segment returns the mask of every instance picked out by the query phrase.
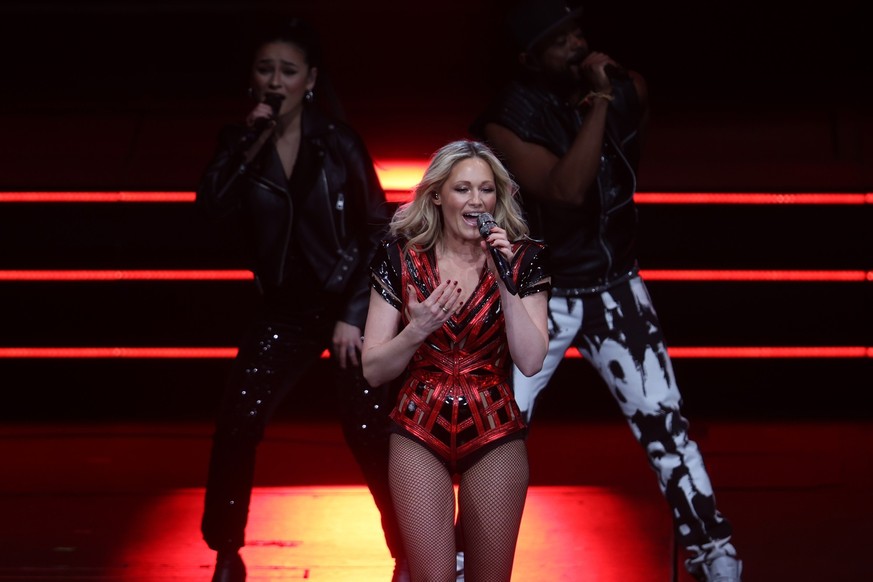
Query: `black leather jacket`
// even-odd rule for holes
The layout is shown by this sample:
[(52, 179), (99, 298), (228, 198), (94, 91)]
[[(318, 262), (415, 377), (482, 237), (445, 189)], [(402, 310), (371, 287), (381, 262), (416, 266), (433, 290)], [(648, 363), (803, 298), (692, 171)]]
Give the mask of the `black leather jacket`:
[[(602, 286), (626, 274), (636, 266), (635, 245), (637, 214), (633, 200), (640, 146), (638, 132), (641, 110), (633, 82), (627, 79), (613, 82), (614, 99), (610, 104), (598, 176), (581, 207), (544, 200), (521, 192), (532, 236), (546, 241), (550, 246), (553, 286), (559, 288), (592, 288)], [(485, 124), (493, 122), (508, 128), (523, 140), (543, 146), (560, 158), (567, 153), (582, 123), (581, 111), (541, 85), (517, 80), (508, 86), (472, 126), (470, 132), (482, 138)]]
[[(287, 283), (285, 270), (294, 238), (298, 241), (299, 252), (315, 274), (322, 291), (335, 296), (343, 303), (339, 319), (363, 329), (369, 300), (368, 273), (369, 263), (385, 231), (389, 215), (385, 197), (368, 152), (361, 139), (351, 128), (307, 107), (302, 120), (303, 136), (313, 164), (319, 164), (308, 172), (314, 178), (308, 192), (292, 194), (276, 149), (269, 141), (247, 167), (243, 165), (239, 144), (245, 129), (241, 126), (226, 126), (220, 131), (218, 148), (197, 189), (197, 201), (209, 214), (222, 214), (232, 211), (239, 211), (252, 247), (252, 268), (265, 295)], [(306, 219), (293, 221), (294, 213)], [(297, 230), (292, 234), (292, 222)]]

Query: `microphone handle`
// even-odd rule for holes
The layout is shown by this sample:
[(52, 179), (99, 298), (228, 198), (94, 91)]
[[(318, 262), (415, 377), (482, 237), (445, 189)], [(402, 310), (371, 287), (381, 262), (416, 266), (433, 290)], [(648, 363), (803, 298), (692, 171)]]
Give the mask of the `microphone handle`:
[(495, 248), (490, 248), (491, 254), (499, 275), (510, 294), (515, 295), (518, 293), (513, 280), (511, 269), (504, 256)]
[(254, 123), (250, 129), (250, 133), (256, 137), (267, 128), (269, 124), (273, 117), (263, 117), (257, 119)]

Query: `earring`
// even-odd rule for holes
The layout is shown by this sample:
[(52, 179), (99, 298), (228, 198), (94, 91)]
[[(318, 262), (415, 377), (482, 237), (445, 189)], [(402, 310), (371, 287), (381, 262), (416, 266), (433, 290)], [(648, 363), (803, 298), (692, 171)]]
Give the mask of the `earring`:
[(314, 100), (314, 92), (311, 90), (306, 90), (305, 94), (304, 95), (304, 99), (306, 102), (311, 104)]
[(253, 87), (248, 87), (247, 91), (248, 97), (254, 99), (254, 91)]
[(439, 193), (437, 192), (433, 192), (432, 196), (434, 200), (439, 200)]

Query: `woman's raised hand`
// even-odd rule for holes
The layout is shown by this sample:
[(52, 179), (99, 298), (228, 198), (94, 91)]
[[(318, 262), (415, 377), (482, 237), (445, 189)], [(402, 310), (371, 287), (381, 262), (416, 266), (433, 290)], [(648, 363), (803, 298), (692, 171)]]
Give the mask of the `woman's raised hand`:
[(458, 281), (449, 280), (442, 283), (423, 301), (419, 301), (414, 286), (410, 284), (407, 288), (408, 301), (406, 307), (406, 311), (410, 326), (415, 326), (427, 335), (439, 329), (459, 307), (461, 290), (458, 286)]

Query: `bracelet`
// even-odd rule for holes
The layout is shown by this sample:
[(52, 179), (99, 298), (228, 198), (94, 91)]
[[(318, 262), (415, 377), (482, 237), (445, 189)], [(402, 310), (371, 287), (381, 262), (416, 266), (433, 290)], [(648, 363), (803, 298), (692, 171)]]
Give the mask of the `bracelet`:
[(589, 106), (593, 100), (599, 98), (604, 99), (610, 102), (614, 100), (614, 96), (610, 93), (598, 91), (590, 91), (585, 97), (578, 102), (577, 106)]

